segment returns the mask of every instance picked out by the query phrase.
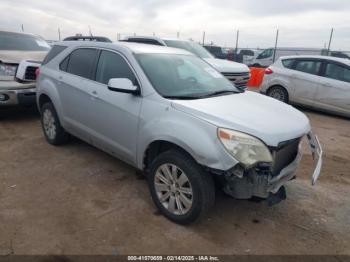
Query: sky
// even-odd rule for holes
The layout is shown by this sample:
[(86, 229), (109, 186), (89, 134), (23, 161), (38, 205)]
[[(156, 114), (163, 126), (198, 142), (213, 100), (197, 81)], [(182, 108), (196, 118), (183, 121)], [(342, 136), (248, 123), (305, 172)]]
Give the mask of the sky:
[(331, 46), (333, 50), (343, 50), (350, 51), (350, 0), (170, 0), (27, 0), (0, 0), (0, 30), (21, 31), (22, 23), (26, 32), (38, 34), (45, 38), (54, 40), (58, 39), (58, 27), (63, 38), (78, 33), (89, 34), (89, 26), (93, 35), (102, 35), (117, 41), (118, 33), (122, 38), (129, 35), (152, 35), (176, 38), (178, 34), (180, 38), (201, 41), (205, 31), (205, 42), (233, 48), (236, 44), (236, 34), (239, 29), (239, 47), (266, 48), (274, 46), (276, 32), (279, 28), (279, 37), (278, 46), (285, 47), (313, 47), (322, 48), (328, 45), (331, 28), (335, 28)]

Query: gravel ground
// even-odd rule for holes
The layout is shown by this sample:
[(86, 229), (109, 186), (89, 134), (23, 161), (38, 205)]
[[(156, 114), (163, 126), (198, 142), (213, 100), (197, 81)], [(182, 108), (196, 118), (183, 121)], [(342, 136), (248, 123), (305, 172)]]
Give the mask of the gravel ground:
[(268, 207), (265, 202), (242, 201), (234, 200), (218, 192), (215, 206), (207, 218), (191, 226), (180, 226), (170, 222), (157, 212), (151, 200), (145, 179), (133, 168), (95, 148), (76, 139), (66, 146), (54, 147), (45, 142), (38, 118), (38, 113), (33, 109), (0, 109), (0, 255), (9, 254), (161, 254), (290, 254), (350, 254), (350, 206), (349, 202), (350, 176), (350, 121), (342, 118), (306, 111), (315, 133), (319, 136), (325, 152), (322, 174), (315, 188), (310, 185), (310, 176), (313, 169), (313, 162), (304, 141), (305, 154), (297, 175), (299, 179), (289, 182), (287, 188), (287, 200), (273, 207)]

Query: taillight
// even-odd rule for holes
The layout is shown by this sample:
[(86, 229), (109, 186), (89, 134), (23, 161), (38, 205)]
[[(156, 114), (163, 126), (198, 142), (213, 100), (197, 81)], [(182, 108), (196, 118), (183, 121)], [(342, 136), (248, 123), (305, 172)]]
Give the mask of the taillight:
[(265, 70), (265, 74), (269, 75), (272, 74), (273, 74), (273, 72), (271, 68), (266, 68)]
[(40, 74), (40, 68), (38, 67), (35, 71), (35, 76), (36, 78), (35, 79), (37, 80)]

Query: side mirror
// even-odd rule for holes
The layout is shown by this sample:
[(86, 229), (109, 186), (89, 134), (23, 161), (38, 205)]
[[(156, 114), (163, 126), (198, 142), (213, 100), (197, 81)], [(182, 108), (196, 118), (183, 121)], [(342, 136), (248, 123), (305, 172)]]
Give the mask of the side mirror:
[(139, 88), (136, 86), (134, 86), (130, 79), (124, 78), (113, 78), (109, 80), (108, 85), (108, 89), (112, 91), (124, 93), (136, 94), (135, 95), (140, 93)]

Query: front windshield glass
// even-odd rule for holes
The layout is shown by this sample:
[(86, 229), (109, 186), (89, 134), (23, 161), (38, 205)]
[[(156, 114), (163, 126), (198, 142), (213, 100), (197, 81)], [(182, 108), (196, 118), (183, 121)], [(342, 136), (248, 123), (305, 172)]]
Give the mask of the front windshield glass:
[(184, 49), (196, 55), (201, 58), (205, 59), (206, 58), (213, 58), (213, 56), (204, 48), (200, 45), (194, 42), (187, 41), (173, 40), (164, 40), (167, 46), (182, 49)]
[(181, 99), (195, 99), (224, 94), (237, 93), (239, 91), (231, 82), (200, 58), (190, 55), (168, 54), (138, 54), (136, 57), (153, 86), (159, 94), (166, 98)]
[(51, 48), (50, 47), (47, 42), (43, 39), (35, 36), (24, 34), (8, 32), (0, 32), (0, 50), (6, 50), (27, 51), (47, 51)]

